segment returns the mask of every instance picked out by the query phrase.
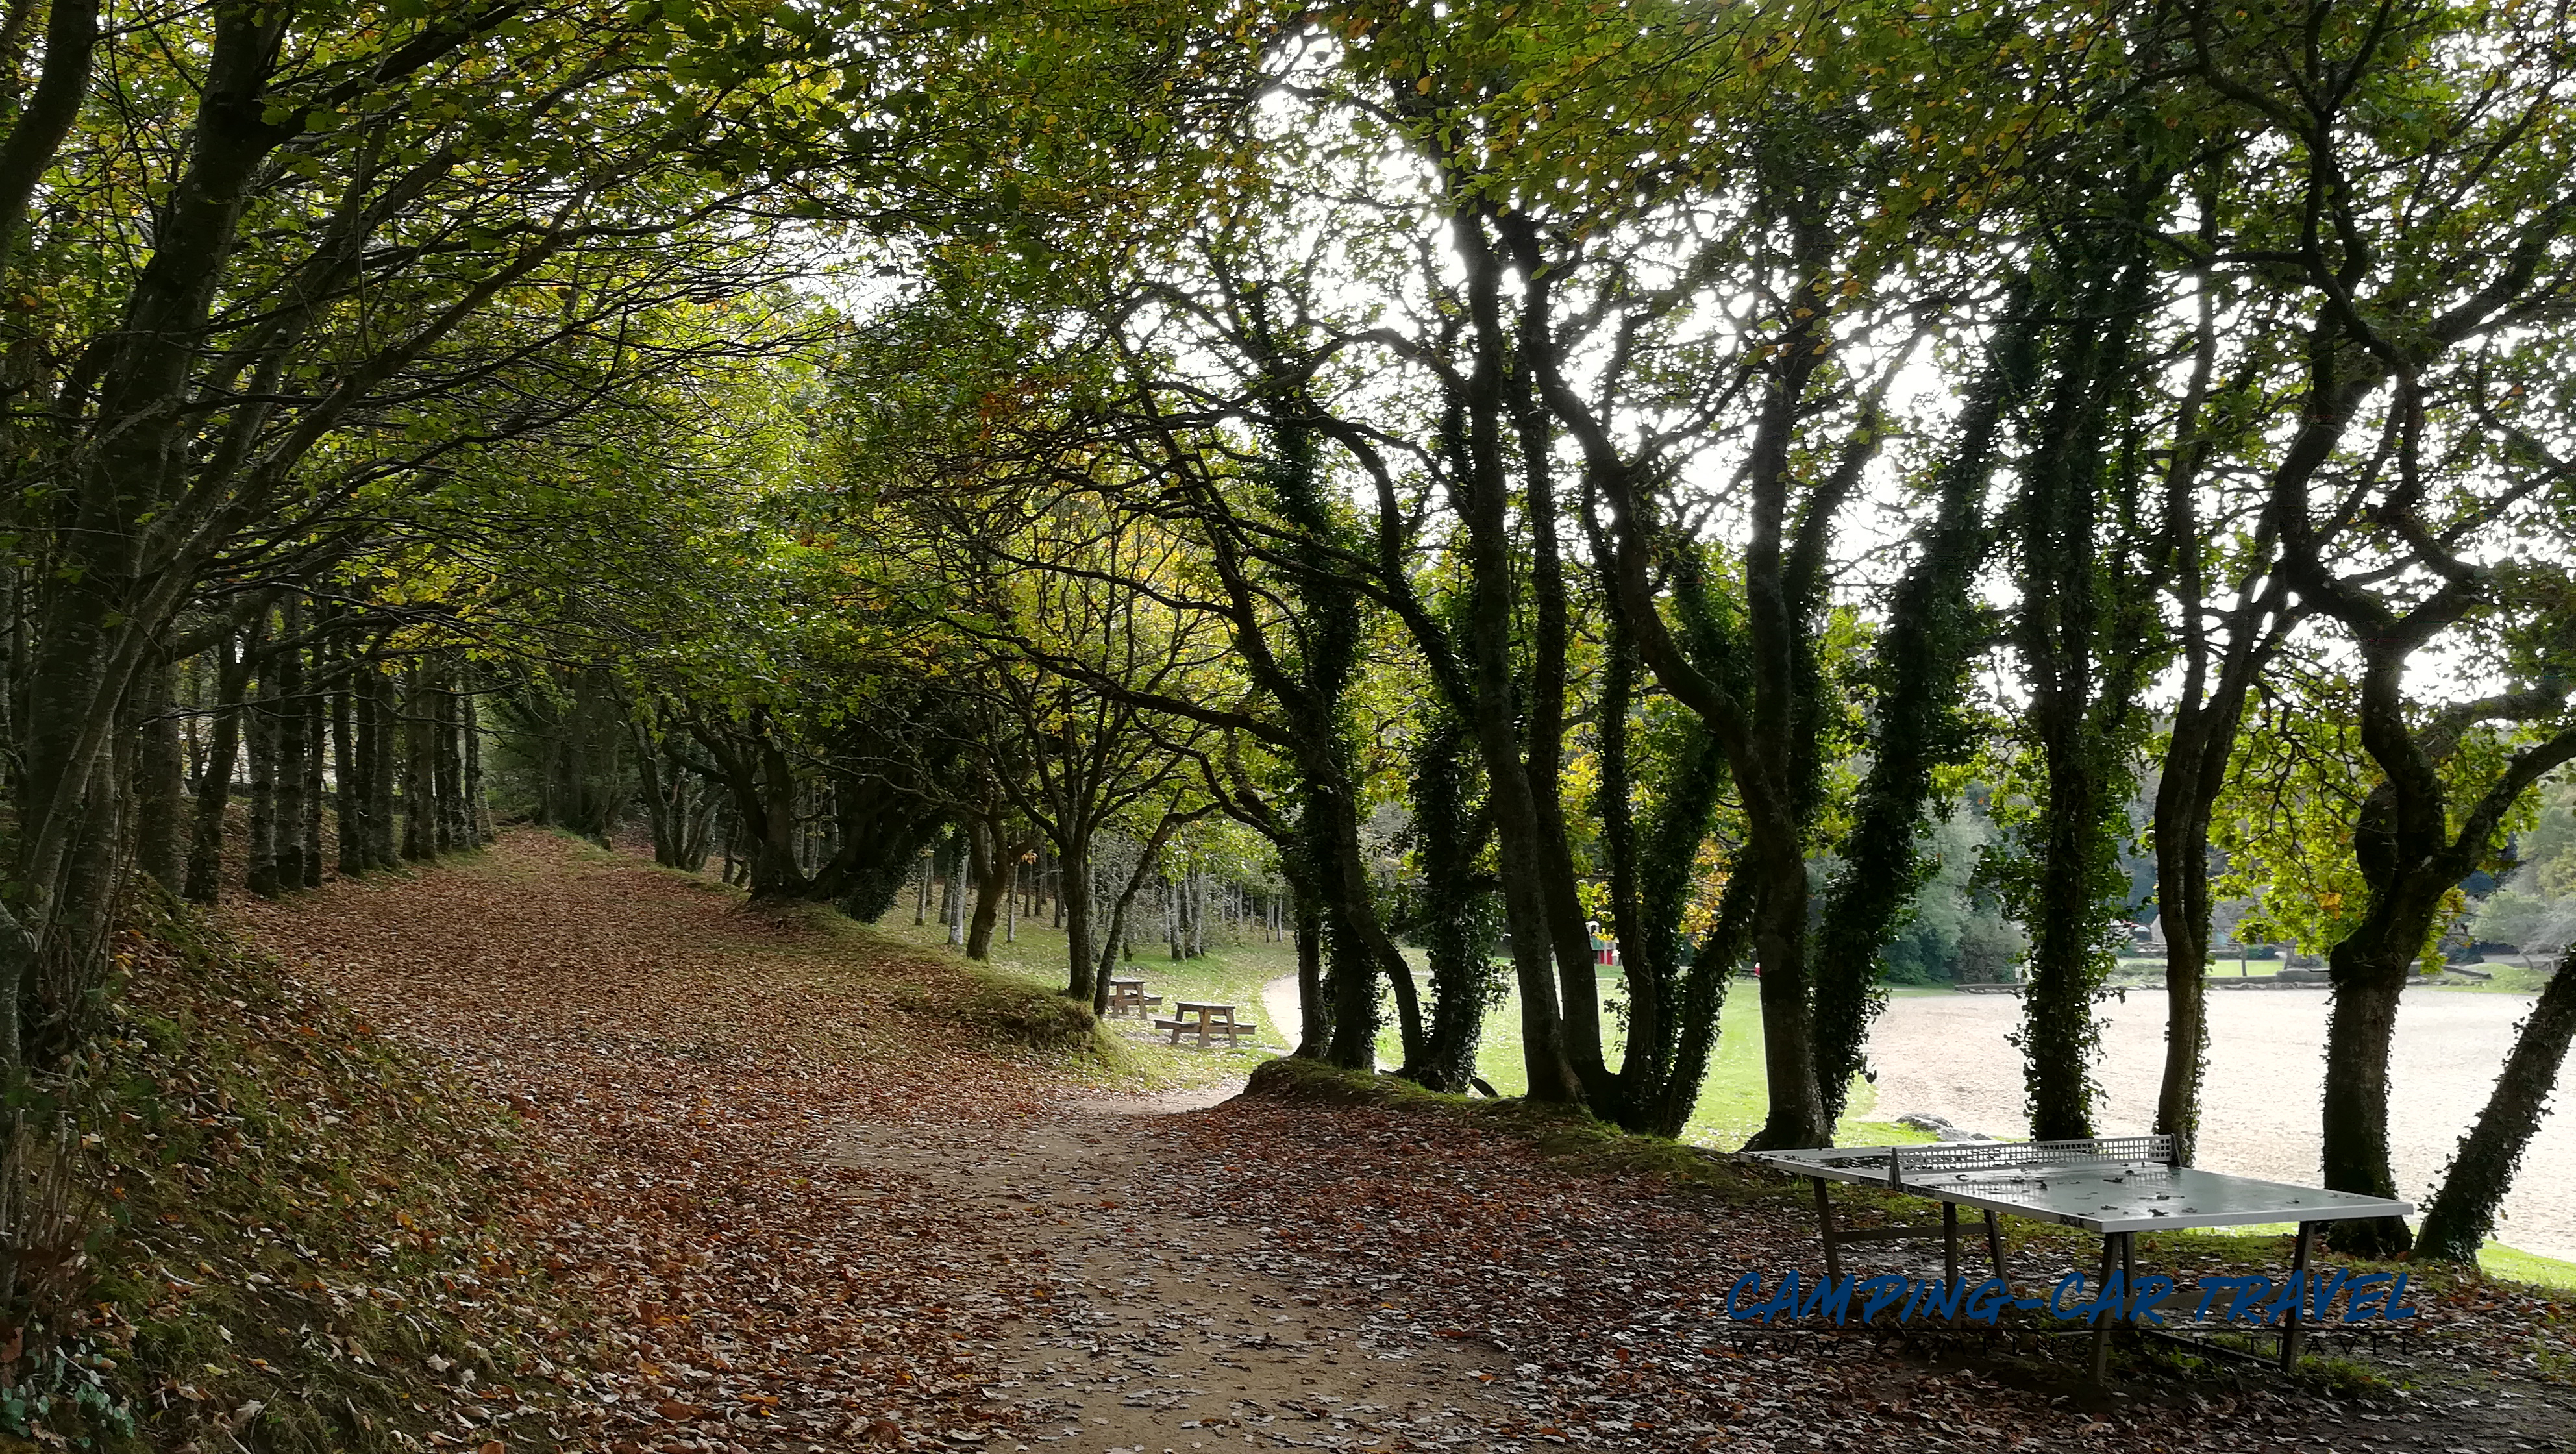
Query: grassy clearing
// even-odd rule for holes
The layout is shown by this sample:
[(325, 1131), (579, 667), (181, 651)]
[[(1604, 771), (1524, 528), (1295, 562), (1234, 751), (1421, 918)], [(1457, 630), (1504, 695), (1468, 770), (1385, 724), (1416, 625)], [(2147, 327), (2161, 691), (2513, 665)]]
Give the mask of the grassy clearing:
[[(1262, 1001), (1265, 984), (1296, 972), (1294, 944), (1247, 941), (1214, 943), (1200, 959), (1173, 961), (1159, 945), (1139, 944), (1139, 956), (1123, 971), (1140, 976), (1169, 1004), (1180, 999), (1234, 1004), (1262, 1029), (1244, 1049), (1232, 1051), (1169, 1046), (1163, 1034), (1130, 1019), (1111, 1019), (1104, 1027), (1119, 1041), (1131, 1079), (1144, 1086), (1187, 1087), (1242, 1074), (1293, 1046), (1298, 1026), (1272, 1024)], [(1681, 1139), (1696, 1145), (1733, 1148), (1757, 1130), (1766, 1111), (1762, 1033), (1755, 984), (1747, 979), (1733, 986), (1721, 1023), (1721, 1033), (1697, 1114)], [(1065, 934), (1044, 924), (1023, 921), (1013, 942), (1003, 942), (997, 930), (990, 968), (995, 972), (1052, 992), (1066, 981)], [(1478, 1060), (1479, 1075), (1505, 1097), (1519, 1097), (1527, 1089), (1517, 993), (1509, 993), (1486, 1015)], [(1837, 1139), (1844, 1144), (1915, 1143), (1933, 1138), (1909, 1128), (1870, 1119), (1876, 1092), (1866, 1081), (1856, 1081)], [(873, 930), (910, 947), (946, 950), (946, 928), (936, 922), (915, 925), (906, 904), (877, 921)], [(1613, 972), (1602, 979), (1605, 1050), (1615, 1061), (1623, 1041), (1623, 980)], [(1390, 1066), (1401, 1060), (1400, 1033), (1390, 1021), (1380, 1036), (1378, 1054)], [(1427, 1004), (1427, 968), (1418, 951), (1409, 951)], [(1899, 994), (1944, 994), (1945, 989), (1900, 989)]]
[[(1160, 945), (1139, 944), (1139, 956), (1122, 971), (1143, 977), (1168, 1008), (1176, 999), (1228, 1003), (1262, 1027), (1244, 1049), (1229, 1051), (1170, 1046), (1163, 1035), (1131, 1019), (1111, 1019), (1104, 1027), (1121, 1045), (1127, 1077), (1141, 1087), (1188, 1087), (1242, 1074), (1292, 1047), (1299, 1027), (1272, 1024), (1262, 1001), (1265, 984), (1296, 972), (1294, 943), (1217, 942), (1199, 959), (1173, 961)], [(1718, 1044), (1697, 1112), (1681, 1139), (1695, 1145), (1733, 1148), (1758, 1129), (1766, 1110), (1762, 1030), (1754, 981), (1734, 984), (1722, 1017)], [(1042, 923), (1022, 922), (1012, 943), (995, 936), (990, 967), (996, 973), (1051, 991), (1066, 981), (1065, 934)], [(1478, 1059), (1479, 1075), (1505, 1097), (1520, 1097), (1527, 1086), (1517, 993), (1509, 992), (1485, 1017)], [(1917, 1143), (1934, 1139), (1910, 1128), (1870, 1119), (1876, 1093), (1867, 1081), (1856, 1081), (1836, 1139), (1843, 1144)], [(946, 930), (940, 923), (914, 924), (907, 904), (876, 921), (873, 930), (914, 949), (947, 950)], [(1624, 982), (1614, 971), (1601, 980), (1605, 1052), (1615, 1060), (1624, 1041)], [(1378, 1055), (1386, 1066), (1401, 1061), (1401, 1040), (1391, 1019), (1379, 1037)], [(1427, 968), (1419, 951), (1408, 951), (1428, 1005)], [(1894, 990), (1904, 995), (1949, 993), (1936, 987)]]
[[(1170, 1046), (1165, 1034), (1134, 1018), (1114, 1017), (1101, 1023), (1102, 1034), (1116, 1049), (1115, 1082), (1132, 1089), (1189, 1088), (1248, 1073), (1258, 1064), (1291, 1048), (1297, 1027), (1273, 1025), (1263, 1005), (1262, 988), (1270, 980), (1295, 973), (1294, 944), (1250, 941), (1215, 945), (1198, 959), (1173, 961), (1161, 947), (1139, 943), (1139, 958), (1120, 972), (1146, 978), (1149, 992), (1163, 996), (1162, 1015), (1178, 1000), (1234, 1004), (1239, 1018), (1258, 1025), (1258, 1032), (1239, 1050)], [(1063, 1004), (1059, 991), (1068, 978), (1066, 933), (1045, 924), (1022, 921), (1013, 941), (1005, 942), (998, 927), (991, 948), (990, 974)], [(913, 924), (910, 904), (904, 904), (871, 925), (873, 931), (913, 949), (951, 954), (943, 924)]]
[[(1734, 981), (1722, 1011), (1719, 1036), (1698, 1106), (1681, 1139), (1693, 1145), (1733, 1149), (1759, 1129), (1769, 1107), (1763, 1058), (1765, 1043), (1755, 980)], [(1521, 1096), (1527, 1085), (1517, 992), (1512, 992), (1486, 1015), (1478, 1060), (1479, 1074), (1505, 1096)], [(1835, 1138), (1840, 1145), (1911, 1144), (1935, 1139), (1924, 1133), (1872, 1117), (1876, 1093), (1869, 1081), (1856, 1079)], [(1604, 1051), (1614, 1064), (1624, 1045), (1624, 978), (1612, 971), (1601, 978)], [(1381, 1041), (1381, 1057), (1394, 1059), (1397, 1041), (1391, 1029)], [(1906, 993), (1946, 994), (1947, 990), (1931, 989)]]

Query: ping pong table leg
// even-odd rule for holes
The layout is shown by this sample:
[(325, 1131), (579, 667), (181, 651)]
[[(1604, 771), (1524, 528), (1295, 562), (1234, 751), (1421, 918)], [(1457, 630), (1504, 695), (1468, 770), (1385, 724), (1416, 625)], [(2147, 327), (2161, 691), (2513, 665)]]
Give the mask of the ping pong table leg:
[(2307, 1292), (2306, 1281), (2310, 1258), (2310, 1247), (2314, 1224), (2303, 1222), (2298, 1225), (2293, 1259), (2292, 1278), (2293, 1295), (2288, 1306), (2281, 1341), (2281, 1366), (2285, 1371), (2294, 1370), (2303, 1350), (2305, 1331), (2302, 1314)]
[[(2097, 1386), (2107, 1383), (2109, 1353), (2112, 1330), (2118, 1319), (2115, 1314), (2097, 1312), (2094, 1316), (2090, 1371), (2090, 1381)], [(2104, 1236), (2100, 1275), (2095, 1291), (2097, 1296), (2105, 1288), (2122, 1254), (2120, 1244), (2125, 1242), (2128, 1233), (2108, 1233)]]
[(1820, 1237), (1828, 1281), (1840, 1280), (1841, 1273), (1835, 1225), (1826, 1180), (1821, 1177), (1811, 1177), (1820, 1228)]
[(2008, 1284), (2010, 1279), (2000, 1232), (1998, 1214), (1991, 1210), (1983, 1212), (1983, 1223), (1989, 1251), (1996, 1277)]
[(2133, 1324), (2137, 1319), (2138, 1308), (2136, 1301), (2137, 1276), (2134, 1255), (2134, 1243), (2135, 1233), (2121, 1233), (2121, 1259), (2124, 1284), (2124, 1316)]
[(1954, 1286), (1959, 1279), (1960, 1245), (1957, 1204), (1945, 1201), (1942, 1206), (1943, 1220), (1945, 1282)]

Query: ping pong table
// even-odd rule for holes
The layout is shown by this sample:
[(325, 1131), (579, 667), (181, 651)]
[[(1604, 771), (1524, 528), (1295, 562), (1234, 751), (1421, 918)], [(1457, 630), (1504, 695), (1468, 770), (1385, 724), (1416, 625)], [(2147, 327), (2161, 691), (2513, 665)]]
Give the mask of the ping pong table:
[[(2401, 1201), (2267, 1181), (2180, 1166), (2172, 1136), (2158, 1135), (2027, 1142), (1953, 1142), (1918, 1145), (1801, 1149), (1751, 1153), (1755, 1159), (1812, 1182), (1828, 1279), (1840, 1279), (1840, 1248), (1855, 1243), (1943, 1237), (1946, 1280), (1959, 1277), (1961, 1207), (1983, 1213), (1985, 1240), (1998, 1279), (2011, 1283), (1997, 1216), (2008, 1215), (2080, 1228), (2103, 1238), (2101, 1287), (2119, 1267), (2125, 1288), (2135, 1285), (2134, 1236), (2141, 1231), (2296, 1223), (2293, 1279), (2306, 1274), (2312, 1237), (2320, 1225), (2331, 1221), (2408, 1215), (2414, 1208)], [(1944, 1213), (1941, 1227), (1837, 1228), (1828, 1182), (1875, 1186), (1940, 1202)], [(2295, 1365), (2305, 1338), (2299, 1298), (2287, 1305), (2278, 1357), (2284, 1369)], [(2106, 1376), (2112, 1317), (2096, 1319), (2091, 1374), (2097, 1383)]]

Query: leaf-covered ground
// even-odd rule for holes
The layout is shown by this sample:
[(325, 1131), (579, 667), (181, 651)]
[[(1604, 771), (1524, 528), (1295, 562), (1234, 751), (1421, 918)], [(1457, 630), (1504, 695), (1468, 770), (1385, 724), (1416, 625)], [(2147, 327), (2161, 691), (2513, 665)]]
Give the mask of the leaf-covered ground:
[[(2117, 1391), (2083, 1390), (2068, 1341), (1748, 1329), (1718, 1312), (1739, 1271), (1813, 1264), (1812, 1229), (1796, 1196), (1721, 1170), (1712, 1185), (1683, 1184), (1595, 1153), (1570, 1160), (1523, 1120), (1428, 1105), (1247, 1096), (1211, 1105), (1105, 1095), (1095, 1061), (1014, 1047), (1009, 1037), (1068, 1040), (947, 959), (822, 918), (754, 913), (713, 887), (536, 833), (517, 833), (479, 860), (236, 911), (256, 935), (381, 1025), (426, 1045), (525, 1117), (524, 1204), (511, 1209), (566, 1297), (595, 1306), (609, 1353), (572, 1394), (592, 1411), (575, 1442), (618, 1450), (808, 1450), (874, 1445), (1011, 1449), (1959, 1449), (2552, 1448), (2571, 1428), (2566, 1309), (2511, 1290), (2468, 1288), (2427, 1300), (2430, 1331), (2371, 1352), (2374, 1367), (2416, 1386), (2377, 1397), (2357, 1364), (2326, 1385), (2126, 1361)], [(2053, 1278), (2081, 1249), (2035, 1234), (2017, 1248), (2022, 1278)], [(2151, 1252), (2172, 1262), (2229, 1254), (2178, 1245)]]

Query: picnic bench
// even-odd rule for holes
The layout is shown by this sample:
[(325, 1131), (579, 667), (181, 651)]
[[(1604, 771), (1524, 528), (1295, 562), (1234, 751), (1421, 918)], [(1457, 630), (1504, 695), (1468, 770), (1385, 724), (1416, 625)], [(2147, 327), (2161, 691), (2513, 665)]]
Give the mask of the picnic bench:
[(1179, 1045), (1184, 1033), (1195, 1033), (1197, 1046), (1208, 1047), (1216, 1037), (1224, 1037), (1230, 1048), (1257, 1029), (1253, 1023), (1238, 1019), (1233, 1004), (1175, 1001), (1175, 1018), (1153, 1020), (1155, 1028), (1170, 1031), (1170, 1044)]
[(1145, 980), (1141, 978), (1124, 978), (1114, 977), (1109, 980), (1108, 1011), (1112, 1016), (1123, 1016), (1132, 1012), (1142, 1019), (1147, 1008), (1162, 1005), (1162, 996), (1145, 994)]
[[(1854, 1243), (1940, 1237), (1947, 1281), (1959, 1279), (1959, 1210), (1982, 1212), (1987, 1246), (1997, 1278), (2010, 1283), (1997, 1214), (2054, 1222), (2101, 1236), (2100, 1287), (2118, 1270), (2123, 1288), (2136, 1285), (2134, 1236), (2140, 1231), (2295, 1223), (2292, 1278), (2304, 1279), (2315, 1234), (2332, 1221), (2405, 1215), (2414, 1209), (2405, 1202), (2235, 1176), (2180, 1165), (2174, 1137), (2157, 1135), (2032, 1142), (1956, 1142), (1925, 1145), (1796, 1149), (1752, 1154), (1775, 1169), (1811, 1180), (1827, 1276), (1840, 1277), (1840, 1247)], [(1931, 1199), (1943, 1207), (1941, 1227), (1838, 1228), (1827, 1186), (1836, 1180)], [(2236, 1349), (2142, 1323), (2141, 1311), (2167, 1312), (2199, 1289), (2178, 1287), (2153, 1310), (2134, 1297), (2118, 1317), (2100, 1316), (2091, 1325), (2093, 1382), (2105, 1382), (2111, 1329), (2121, 1322), (2151, 1336), (2232, 1354)], [(2296, 1367), (2307, 1333), (2301, 1302), (2292, 1300), (2278, 1334), (2277, 1359), (2284, 1369)]]

